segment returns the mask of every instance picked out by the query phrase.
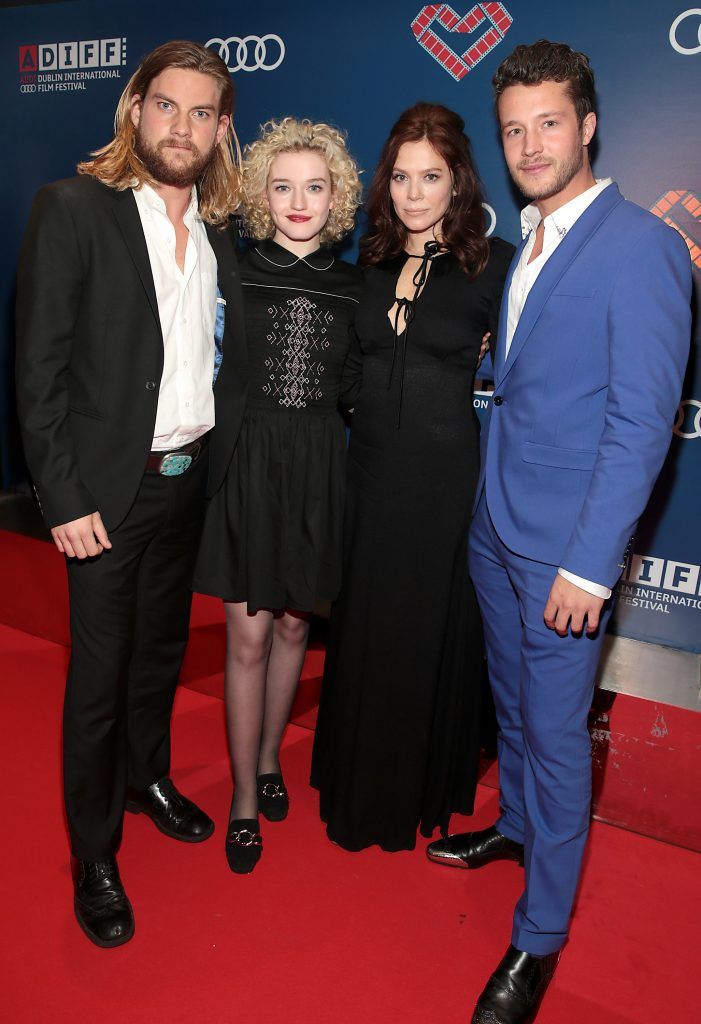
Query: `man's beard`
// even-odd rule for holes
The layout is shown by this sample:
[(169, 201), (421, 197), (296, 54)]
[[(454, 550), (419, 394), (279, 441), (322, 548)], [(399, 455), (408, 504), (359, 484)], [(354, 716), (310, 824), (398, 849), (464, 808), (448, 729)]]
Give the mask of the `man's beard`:
[(213, 159), (216, 143), (203, 155), (194, 144), (186, 140), (179, 140), (177, 144), (190, 152), (192, 156), (190, 160), (171, 162), (163, 152), (173, 145), (175, 140), (169, 139), (161, 140), (156, 146), (152, 146), (144, 137), (138, 127), (135, 134), (134, 146), (136, 153), (150, 176), (158, 183), (166, 186), (185, 187), (195, 184)]
[(521, 173), (512, 175), (515, 182), (526, 198), (532, 201), (536, 201), (549, 199), (563, 191), (582, 168), (584, 163), (584, 148), (580, 145), (568, 161), (560, 165), (555, 176), (555, 180), (548, 183), (540, 183)]

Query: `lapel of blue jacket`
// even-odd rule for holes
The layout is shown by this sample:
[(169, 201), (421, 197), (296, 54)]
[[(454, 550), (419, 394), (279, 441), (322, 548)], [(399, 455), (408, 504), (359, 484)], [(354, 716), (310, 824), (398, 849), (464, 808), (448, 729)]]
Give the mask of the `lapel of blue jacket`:
[(612, 183), (597, 197), (578, 219), (541, 270), (526, 300), (514, 334), (507, 358), (499, 375), (498, 385), (507, 376), (523, 348), (526, 341), (537, 321), (546, 302), (562, 276), (582, 248), (586, 244), (612, 211), (623, 199), (616, 185)]
[(505, 363), (506, 341), (508, 326), (508, 316), (509, 296), (512, 280), (526, 242), (528, 238), (524, 238), (514, 254), (507, 274), (501, 299), (496, 348), (494, 361), (495, 387), (497, 386), (503, 372)]

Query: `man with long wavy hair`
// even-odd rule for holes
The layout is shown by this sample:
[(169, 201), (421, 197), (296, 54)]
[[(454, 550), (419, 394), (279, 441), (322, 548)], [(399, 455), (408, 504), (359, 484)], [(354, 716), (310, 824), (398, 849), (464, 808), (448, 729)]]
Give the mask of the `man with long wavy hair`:
[(209, 817), (176, 789), (170, 777), (170, 715), (188, 632), (191, 576), (206, 494), (218, 489), (231, 456), (243, 413), (245, 377), (240, 291), (233, 241), (226, 224), (238, 201), (239, 181), (233, 125), (233, 86), (222, 59), (195, 42), (166, 42), (147, 56), (130, 80), (117, 107), (114, 139), (78, 167), (79, 176), (40, 189), (31, 212), (18, 271), (17, 393), (26, 456), (47, 525), (67, 563), (72, 643), (64, 706), (64, 788), (72, 854), (76, 917), (85, 934), (100, 947), (116, 946), (131, 939), (135, 920), (115, 862), (125, 809), (147, 814), (162, 833), (185, 842), (205, 841), (215, 828)]

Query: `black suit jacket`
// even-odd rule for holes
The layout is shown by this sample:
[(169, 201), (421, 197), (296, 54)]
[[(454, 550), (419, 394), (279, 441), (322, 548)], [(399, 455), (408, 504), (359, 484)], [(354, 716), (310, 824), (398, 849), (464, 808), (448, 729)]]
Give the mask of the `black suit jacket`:
[[(139, 214), (131, 188), (119, 192), (86, 175), (50, 184), (39, 191), (32, 208), (19, 261), (17, 317), (17, 398), (25, 452), (47, 525), (52, 527), (99, 510), (108, 531), (122, 522), (135, 497), (152, 443), (163, 362), (163, 342), (154, 283)], [(223, 360), (215, 388), (216, 422), (210, 447), (209, 493), (213, 494), (223, 481), (239, 432), (245, 404), (247, 369), (240, 281), (232, 231), (206, 227), (217, 260), (219, 288), (226, 302)]]

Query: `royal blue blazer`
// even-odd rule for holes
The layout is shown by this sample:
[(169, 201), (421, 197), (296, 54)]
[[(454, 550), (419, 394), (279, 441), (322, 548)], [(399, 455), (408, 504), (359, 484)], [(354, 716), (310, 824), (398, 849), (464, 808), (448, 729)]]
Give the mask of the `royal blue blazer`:
[(689, 352), (691, 324), (691, 262), (682, 236), (651, 214), (623, 198), (615, 184), (609, 185), (581, 215), (544, 266), (528, 296), (506, 359), (505, 354), (509, 288), (526, 240), (514, 255), (503, 295), (495, 360), (495, 387), (492, 405), (482, 432), (482, 467), (475, 505), (484, 487), (491, 518), (502, 541), (517, 554), (562, 568), (607, 587), (613, 587), (621, 573), (628, 547), (667, 453)]

